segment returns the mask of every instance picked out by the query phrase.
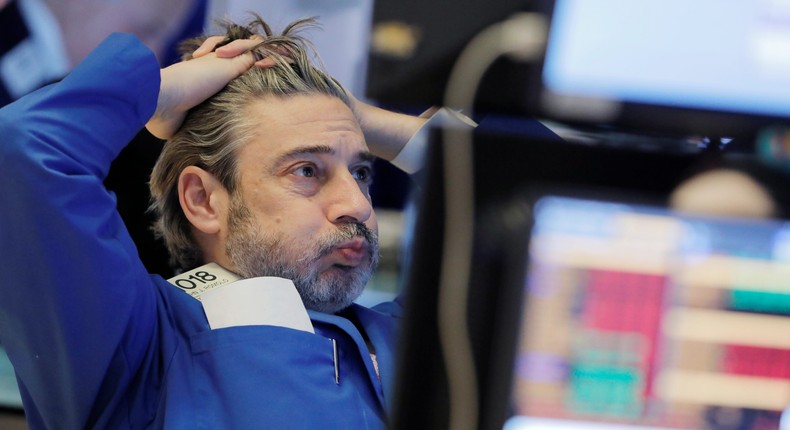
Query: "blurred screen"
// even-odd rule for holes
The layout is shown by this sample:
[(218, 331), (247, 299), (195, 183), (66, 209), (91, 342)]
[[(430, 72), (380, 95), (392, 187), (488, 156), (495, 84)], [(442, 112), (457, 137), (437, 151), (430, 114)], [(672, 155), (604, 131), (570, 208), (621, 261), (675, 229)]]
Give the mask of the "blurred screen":
[(778, 429), (782, 411), (790, 404), (790, 223), (683, 217), (657, 208), (546, 196), (536, 204), (512, 387), (512, 413), (506, 429)]
[(786, 0), (597, 0), (556, 0), (543, 72), (544, 85), (551, 93), (637, 103), (784, 117), (790, 117), (790, 2)]

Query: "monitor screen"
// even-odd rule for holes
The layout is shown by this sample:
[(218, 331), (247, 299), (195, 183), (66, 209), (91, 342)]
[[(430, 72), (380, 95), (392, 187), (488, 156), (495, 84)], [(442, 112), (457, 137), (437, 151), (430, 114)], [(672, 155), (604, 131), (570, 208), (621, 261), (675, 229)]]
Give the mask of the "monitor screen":
[(651, 207), (548, 195), (534, 205), (522, 305), (511, 384), (511, 417), (506, 421), (505, 429), (778, 429), (782, 411), (790, 405), (790, 226), (787, 222), (690, 217)]
[[(551, 9), (551, 24), (541, 77), (541, 110), (550, 117), (601, 123), (621, 123), (658, 129), (701, 132), (741, 133), (776, 121), (787, 123), (790, 111), (790, 2), (773, 0), (696, 1), (670, 0), (604, 0), (593, 2), (582, 0), (555, 0)], [(665, 112), (631, 111), (629, 104), (644, 107), (662, 107)], [(741, 120), (733, 125), (726, 115), (735, 115)]]
[[(513, 343), (510, 335), (518, 324), (518, 300), (523, 282), (527, 231), (522, 225), (530, 222), (531, 209), (525, 196), (532, 190), (584, 191), (585, 196), (617, 194), (620, 198), (656, 205), (665, 204), (667, 195), (701, 162), (699, 153), (638, 150), (631, 146), (601, 146), (536, 138), (525, 142), (524, 137), (505, 134), (494, 134), (478, 129), (474, 136), (474, 249), (468, 265), (472, 270), (466, 307), (469, 318), (466, 326), (475, 361), (475, 375), (464, 375), (465, 379), (477, 384), (479, 407), (476, 429), (501, 429), (507, 412)], [(427, 150), (426, 167), (418, 179), (413, 216), (408, 233), (408, 251), (403, 254), (409, 259), (403, 263), (404, 309), (394, 390), (390, 397), (393, 401), (392, 428), (417, 429), (448, 428), (450, 416), (460, 410), (449, 401), (452, 394), (447, 381), (447, 366), (459, 357), (456, 351), (444, 352), (438, 330), (442, 263), (445, 253), (445, 216), (454, 214), (445, 210), (445, 151), (454, 151), (459, 147), (452, 142), (443, 142), (439, 133)]]

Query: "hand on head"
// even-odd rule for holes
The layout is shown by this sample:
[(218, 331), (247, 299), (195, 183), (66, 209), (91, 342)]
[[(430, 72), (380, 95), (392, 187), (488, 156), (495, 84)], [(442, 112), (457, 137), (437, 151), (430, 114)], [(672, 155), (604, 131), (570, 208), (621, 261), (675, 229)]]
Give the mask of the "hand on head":
[[(203, 40), (192, 40), (187, 51), (186, 60), (163, 69), (161, 75), (162, 82), (156, 112), (146, 125), (150, 132), (161, 139), (167, 139), (173, 136), (180, 127), (188, 111), (224, 88), (230, 81), (244, 73), (252, 67), (269, 68), (284, 61), (295, 63), (306, 60), (294, 48), (295, 40), (309, 46), (309, 41), (291, 33), (285, 38), (274, 35), (265, 23), (259, 21), (265, 35), (255, 34), (250, 26), (229, 28), (228, 36), (210, 36)], [(379, 157), (390, 160), (396, 157), (406, 143), (423, 125), (427, 119), (387, 111), (354, 98), (352, 94), (345, 92), (357, 120), (363, 131), (371, 152)], [(308, 27), (315, 24), (313, 19), (304, 19), (290, 25), (286, 32), (295, 26)]]
[[(210, 53), (214, 52), (218, 58), (232, 58), (252, 51), (254, 58), (263, 54), (253, 50), (260, 46), (261, 42), (266, 39), (260, 35), (254, 35), (249, 39), (244, 40), (238, 39), (224, 43), (228, 39), (223, 36), (212, 36), (207, 38), (191, 55), (192, 58), (200, 58)], [(266, 56), (255, 61), (254, 65), (258, 67), (265, 68), (273, 67), (278, 62), (270, 56)], [(274, 51), (284, 58), (289, 58), (289, 54), (287, 50), (275, 46)], [(258, 41), (251, 47), (250, 40)]]
[[(254, 35), (249, 38), (233, 40), (215, 49), (216, 46), (226, 40), (225, 36), (210, 36), (190, 55), (188, 60), (171, 65), (161, 71), (160, 92), (156, 110), (146, 127), (152, 134), (162, 139), (168, 139), (178, 130), (188, 111), (221, 90), (230, 81), (244, 73), (252, 67), (270, 68), (276, 64), (276, 60), (268, 56), (260, 58), (262, 54), (255, 50), (265, 38), (260, 35)], [(286, 52), (278, 53), (282, 56), (287, 56)]]

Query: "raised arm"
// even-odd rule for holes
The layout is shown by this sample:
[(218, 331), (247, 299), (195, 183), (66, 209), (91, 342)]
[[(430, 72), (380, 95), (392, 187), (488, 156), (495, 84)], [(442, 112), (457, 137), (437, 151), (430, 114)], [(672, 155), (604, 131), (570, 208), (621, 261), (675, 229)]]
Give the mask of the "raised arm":
[(34, 428), (115, 428), (144, 423), (147, 417), (129, 413), (130, 405), (151, 410), (151, 404), (139, 405), (140, 392), (131, 388), (143, 378), (156, 377), (139, 370), (156, 368), (158, 337), (155, 290), (117, 211), (113, 197), (102, 184), (113, 158), (153, 115), (165, 123), (173, 114), (203, 100), (254, 63), (251, 56), (220, 60), (213, 56), (160, 71), (154, 55), (132, 36), (116, 34), (106, 40), (61, 83), (44, 88), (0, 110), (0, 194), (3, 204), (0, 216), (0, 258), (3, 275), (0, 285), (0, 340), (8, 353), (18, 377), (28, 419)]
[(17, 373), (28, 418), (34, 426), (53, 428), (83, 428), (101, 423), (101, 408), (109, 405), (94, 405), (100, 392), (112, 394), (104, 397), (109, 402), (117, 401), (132, 375), (125, 373), (113, 380), (105, 379), (106, 373), (138, 364), (154, 333), (153, 298), (150, 281), (116, 210), (114, 199), (101, 184), (108, 171), (110, 163), (154, 111), (159, 88), (159, 69), (154, 55), (130, 35), (113, 35), (61, 82), (38, 91), (0, 110), (0, 177), (3, 209), (0, 213), (0, 256), (4, 274), (0, 289), (0, 336)]

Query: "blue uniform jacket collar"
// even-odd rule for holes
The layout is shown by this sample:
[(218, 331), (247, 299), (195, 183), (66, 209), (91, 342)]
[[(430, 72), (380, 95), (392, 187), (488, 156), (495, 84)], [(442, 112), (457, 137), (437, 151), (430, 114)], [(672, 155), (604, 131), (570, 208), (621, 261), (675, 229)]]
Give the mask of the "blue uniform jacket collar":
[(310, 311), (308, 313), (312, 321), (337, 327), (348, 334), (356, 344), (358, 351), (366, 365), (368, 376), (382, 405), (387, 405), (385, 400), (388, 394), (384, 391), (391, 389), (394, 380), (395, 364), (395, 351), (397, 332), (396, 319), (389, 315), (353, 303), (350, 308), (344, 311), (356, 318), (373, 346), (379, 367), (380, 382), (369, 356), (370, 352), (360, 331), (349, 319), (336, 315)]

